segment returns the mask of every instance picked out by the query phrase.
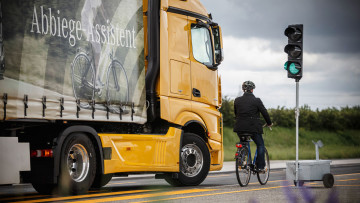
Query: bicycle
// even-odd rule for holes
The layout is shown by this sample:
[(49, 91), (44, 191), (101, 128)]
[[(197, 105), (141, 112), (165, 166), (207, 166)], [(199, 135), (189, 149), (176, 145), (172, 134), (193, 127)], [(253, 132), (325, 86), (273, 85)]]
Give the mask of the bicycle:
[[(78, 49), (73, 61), (71, 64), (71, 70), (73, 91), (76, 101), (87, 100), (87, 103), (80, 103), (81, 108), (90, 108), (89, 102), (94, 103), (95, 94), (101, 96), (104, 85), (96, 85), (96, 71), (93, 64), (93, 56), (90, 60), (89, 54), (82, 50)], [(107, 69), (106, 78), (106, 94), (105, 96), (106, 106), (111, 112), (115, 113), (119, 113), (123, 112), (123, 107), (128, 103), (129, 97), (129, 88), (127, 75), (125, 70), (122, 64), (118, 60), (114, 58), (112, 52), (110, 55), (111, 62)]]
[(258, 180), (261, 185), (265, 185), (267, 182), (269, 178), (270, 170), (270, 166), (269, 157), (266, 147), (265, 150), (265, 164), (264, 171), (259, 171), (256, 166), (257, 150), (255, 151), (254, 160), (252, 160), (250, 145), (250, 142), (254, 140), (251, 139), (252, 134), (245, 133), (241, 134), (241, 138), (242, 138), (239, 143), (236, 143), (237, 151), (235, 155), (236, 163), (236, 174), (239, 185), (243, 187), (247, 186), (250, 180), (251, 174), (252, 173), (253, 175), (257, 174), (257, 176)]

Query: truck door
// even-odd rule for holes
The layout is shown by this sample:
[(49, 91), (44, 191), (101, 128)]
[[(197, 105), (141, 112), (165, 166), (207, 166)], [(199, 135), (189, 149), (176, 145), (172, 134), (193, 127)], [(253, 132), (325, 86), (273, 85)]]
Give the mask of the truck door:
[(193, 18), (189, 17), (188, 25), (190, 26), (190, 44), (191, 78), (191, 82), (192, 100), (195, 101), (211, 105), (218, 106), (218, 72), (216, 67), (213, 67), (214, 61), (214, 48), (212, 38), (212, 33), (210, 29), (202, 23), (200, 24)]
[(169, 36), (168, 34), (169, 40), (168, 39), (169, 44), (170, 82), (170, 96), (190, 100), (191, 96), (190, 68), (188, 36), (187, 23), (187, 16), (182, 15), (178, 14), (168, 13), (168, 20), (169, 28), (168, 26)]

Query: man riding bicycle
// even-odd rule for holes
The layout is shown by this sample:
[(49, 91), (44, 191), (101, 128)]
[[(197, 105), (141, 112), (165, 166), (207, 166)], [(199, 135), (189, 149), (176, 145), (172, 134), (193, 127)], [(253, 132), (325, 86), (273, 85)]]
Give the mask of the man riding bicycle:
[(234, 110), (236, 121), (234, 127), (234, 132), (236, 132), (241, 141), (241, 135), (245, 133), (253, 135), (251, 137), (257, 146), (258, 155), (256, 161), (257, 170), (260, 172), (264, 172), (265, 162), (264, 156), (265, 150), (264, 140), (262, 136), (263, 132), (262, 126), (260, 118), (260, 112), (265, 119), (267, 126), (271, 127), (272, 123), (269, 115), (260, 98), (256, 98), (253, 94), (253, 90), (255, 89), (255, 84), (251, 81), (245, 81), (242, 85), (242, 89), (244, 92), (243, 96), (236, 98), (234, 104)]

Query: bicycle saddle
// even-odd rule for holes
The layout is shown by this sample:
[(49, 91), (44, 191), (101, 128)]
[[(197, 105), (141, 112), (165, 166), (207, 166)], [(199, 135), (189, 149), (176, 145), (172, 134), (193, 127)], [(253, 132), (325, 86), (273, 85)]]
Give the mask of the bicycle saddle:
[(242, 142), (252, 142), (253, 140), (252, 141), (251, 136), (254, 134), (248, 133), (240, 133), (239, 136), (241, 137), (240, 140)]

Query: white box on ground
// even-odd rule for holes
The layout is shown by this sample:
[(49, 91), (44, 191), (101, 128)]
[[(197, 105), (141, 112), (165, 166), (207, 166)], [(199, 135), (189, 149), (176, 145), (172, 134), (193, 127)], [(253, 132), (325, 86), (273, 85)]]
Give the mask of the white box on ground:
[[(320, 161), (312, 160), (301, 160), (297, 162), (300, 164), (299, 165), (298, 178), (298, 180), (305, 181), (322, 181), (325, 174), (330, 173), (330, 166), (331, 160), (318, 160)], [(290, 162), (286, 162), (286, 179), (290, 181), (294, 181), (296, 176), (295, 161), (288, 161)]]
[(30, 150), (29, 143), (18, 143), (18, 137), (0, 137), (0, 184), (13, 184), (20, 183), (20, 176), (19, 171), (30, 171)]

